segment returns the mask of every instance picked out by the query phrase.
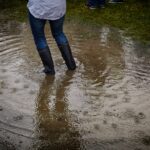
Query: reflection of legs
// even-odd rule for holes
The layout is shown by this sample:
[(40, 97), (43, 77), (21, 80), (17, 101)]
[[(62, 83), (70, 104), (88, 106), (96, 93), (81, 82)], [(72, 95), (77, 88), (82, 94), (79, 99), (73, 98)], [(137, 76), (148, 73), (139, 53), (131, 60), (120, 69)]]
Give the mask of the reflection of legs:
[[(48, 100), (50, 93), (51, 95), (50, 91), (52, 90), (54, 79), (55, 81), (55, 77), (51, 76), (46, 76), (44, 80), (43, 80), (41, 85), (40, 88), (37, 98), (36, 107), (37, 111), (36, 111), (38, 119), (44, 119), (45, 117), (49, 117), (50, 116), (46, 114), (49, 114), (49, 100)], [(38, 120), (40, 121), (42, 120)]]
[[(65, 149), (63, 150), (72, 149), (79, 149), (80, 146), (79, 133), (73, 128), (71, 123), (69, 119), (69, 114), (67, 101), (64, 100), (66, 91), (68, 86), (70, 85), (70, 82), (69, 82), (72, 78), (74, 72), (67, 71), (69, 73), (65, 75), (61, 82), (61, 86), (56, 87), (56, 90), (54, 87), (55, 83), (53, 82), (55, 78), (47, 78), (52, 76), (46, 76), (41, 85), (38, 94), (36, 104), (36, 121), (37, 135), (41, 141), (42, 142), (38, 141), (38, 143), (34, 146), (41, 150), (46, 149)], [(50, 107), (50, 101), (49, 101), (55, 91), (56, 91), (56, 98), (52, 100), (56, 103), (55, 104), (51, 110)]]
[(62, 55), (63, 59), (64, 59), (67, 66), (69, 70), (74, 70), (76, 67), (76, 65), (73, 57), (72, 54), (68, 41), (66, 37), (63, 32), (63, 29), (64, 17), (63, 17), (59, 19), (54, 21), (49, 21), (51, 28), (52, 34), (56, 41)]
[(56, 100), (55, 107), (57, 112), (62, 113), (65, 111), (66, 111), (66, 102), (65, 98), (66, 100), (66, 96), (67, 95), (63, 94), (67, 92), (66, 88), (67, 90), (67, 88), (70, 84), (71, 82), (69, 81), (73, 78), (74, 72), (65, 71), (67, 72), (66, 73), (64, 77), (63, 78), (63, 79), (61, 83), (62, 86), (58, 86), (58, 88), (56, 94)]
[(73, 120), (71, 118), (70, 120), (70, 115), (68, 107), (69, 98), (68, 93), (71, 90), (69, 89), (73, 86), (69, 86), (73, 83), (71, 81), (73, 78), (74, 72), (66, 71), (66, 73), (63, 77), (63, 79), (59, 82), (61, 82), (61, 86), (58, 86), (56, 93), (55, 110), (55, 111), (57, 115), (57, 119), (64, 124), (63, 125), (63, 126), (58, 127), (60, 128), (59, 130), (61, 133), (61, 137), (65, 137), (58, 143), (58, 147), (54, 149), (73, 150), (80, 149), (80, 135), (76, 128), (74, 127), (71, 121)]
[[(50, 111), (49, 106), (49, 102), (50, 104), (49, 98), (52, 93), (52, 88), (54, 84), (55, 77), (53, 76), (46, 76), (44, 80), (42, 82), (37, 96), (36, 103), (36, 132), (37, 130), (36, 134), (38, 138), (39, 136), (39, 140), (42, 136), (43, 139), (49, 137), (49, 129), (51, 129), (49, 124), (51, 121)], [(42, 148), (42, 145), (39, 141), (36, 146), (40, 147), (42, 150), (41, 146)]]
[(32, 31), (35, 43), (39, 54), (45, 68), (44, 71), (47, 74), (55, 74), (53, 62), (49, 48), (45, 37), (44, 29), (46, 21), (47, 20), (39, 19), (36, 18), (29, 13), (29, 18), (30, 24)]

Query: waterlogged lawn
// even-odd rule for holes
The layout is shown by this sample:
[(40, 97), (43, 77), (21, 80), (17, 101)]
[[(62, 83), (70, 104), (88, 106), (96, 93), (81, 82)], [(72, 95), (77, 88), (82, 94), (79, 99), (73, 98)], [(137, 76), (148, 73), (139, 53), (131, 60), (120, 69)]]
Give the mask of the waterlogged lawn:
[[(125, 33), (137, 40), (139, 40), (145, 43), (150, 43), (150, 12), (149, 10), (150, 6), (150, 2), (143, 2), (147, 0), (125, 0), (125, 2), (121, 4), (109, 4), (107, 3), (105, 9), (89, 10), (85, 5), (85, 0), (67, 0), (68, 4), (67, 11), (66, 19), (74, 19), (74, 20), (82, 23), (96, 26), (100, 26), (105, 25), (114, 27), (125, 30)], [(27, 16), (26, 1), (22, 1), (22, 3), (18, 5), (11, 7), (7, 8), (5, 3), (5, 9), (1, 8), (1, 12), (0, 19), (2, 19), (4, 15), (6, 17), (4, 18), (19, 20), (19, 21), (23, 21), (27, 19)]]
[(150, 42), (150, 9), (149, 11), (150, 6), (150, 2), (143, 2), (139, 0), (135, 1), (131, 0), (125, 0), (125, 2), (121, 4), (109, 4), (107, 3), (105, 8), (104, 9), (90, 10), (85, 7), (84, 2), (80, 2), (80, 3), (76, 1), (73, 3), (69, 3), (68, 7), (68, 11), (67, 15), (72, 18), (80, 19), (82, 22), (87, 23), (98, 25), (106, 25), (119, 28), (127, 31), (126, 32), (126, 33), (134, 38), (142, 41), (148, 43)]

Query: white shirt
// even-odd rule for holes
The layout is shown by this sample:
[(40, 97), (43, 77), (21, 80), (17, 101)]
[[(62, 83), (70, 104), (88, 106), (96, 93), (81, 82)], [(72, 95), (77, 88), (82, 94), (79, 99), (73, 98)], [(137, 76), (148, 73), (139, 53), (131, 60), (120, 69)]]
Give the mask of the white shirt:
[(50, 20), (55, 20), (59, 19), (65, 15), (66, 11), (66, 0), (29, 0), (28, 4), (27, 5), (28, 8), (31, 14), (36, 18)]

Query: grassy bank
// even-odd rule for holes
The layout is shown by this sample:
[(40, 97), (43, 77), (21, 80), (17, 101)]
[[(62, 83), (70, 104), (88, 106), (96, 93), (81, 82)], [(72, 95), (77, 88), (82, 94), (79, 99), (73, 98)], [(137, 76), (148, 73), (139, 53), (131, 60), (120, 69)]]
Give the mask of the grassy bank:
[[(119, 28), (125, 30), (125, 33), (131, 36), (137, 40), (139, 40), (146, 43), (150, 43), (150, 14), (149, 7), (150, 9), (150, 4), (149, 0), (125, 0), (125, 2), (121, 4), (110, 4), (106, 3), (106, 5), (104, 9), (102, 9), (90, 10), (85, 7), (85, 0), (68, 0), (67, 17), (65, 18), (69, 19), (73, 19), (86, 24), (94, 25), (98, 26), (105, 25), (114, 27)], [(1, 15), (0, 19), (2, 19), (2, 17), (5, 13), (5, 18), (3, 19), (6, 19), (6, 15), (8, 19), (15, 19), (21, 21), (25, 20), (27, 17), (26, 6), (26, 2), (25, 0), (21, 2), (17, 0), (19, 3), (19, 5), (15, 3), (11, 6), (7, 7), (6, 3), (5, 5), (5, 9), (2, 9), (3, 7), (1, 9)]]
[(125, 0), (125, 2), (121, 4), (110, 4), (106, 3), (106, 5), (104, 9), (91, 10), (87, 9), (84, 5), (85, 1), (81, 0), (80, 2), (76, 0), (74, 0), (74, 2), (70, 2), (73, 1), (73, 0), (69, 0), (68, 9), (67, 15), (71, 18), (75, 18), (82, 21), (83, 23), (87, 23), (95, 25), (106, 25), (119, 28), (125, 30), (127, 34), (138, 40), (142, 41), (143, 42), (150, 43), (150, 1), (134, 0)]

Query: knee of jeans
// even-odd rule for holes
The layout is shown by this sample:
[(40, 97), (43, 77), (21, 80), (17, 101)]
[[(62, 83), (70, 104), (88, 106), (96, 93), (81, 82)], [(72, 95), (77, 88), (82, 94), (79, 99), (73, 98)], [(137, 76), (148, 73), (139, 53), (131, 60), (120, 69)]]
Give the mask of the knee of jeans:
[(52, 35), (54, 39), (59, 38), (57, 37), (61, 36), (61, 32), (57, 33), (59, 32), (52, 32)]
[(59, 33), (61, 34), (53, 34), (53, 36), (55, 40), (58, 45), (63, 44), (69, 43), (68, 42), (68, 41), (66, 37), (63, 33)]
[(35, 42), (37, 49), (42, 49), (48, 46), (47, 42), (45, 41), (47, 40), (40, 39), (36, 39)]

